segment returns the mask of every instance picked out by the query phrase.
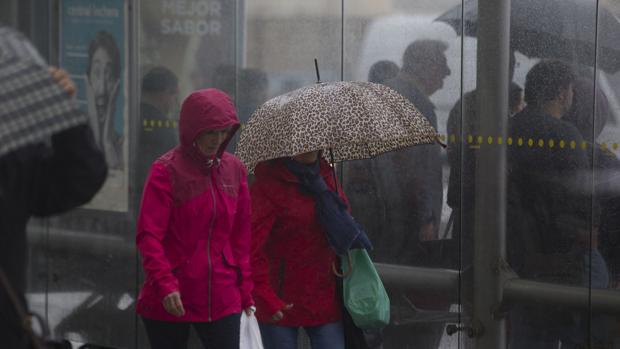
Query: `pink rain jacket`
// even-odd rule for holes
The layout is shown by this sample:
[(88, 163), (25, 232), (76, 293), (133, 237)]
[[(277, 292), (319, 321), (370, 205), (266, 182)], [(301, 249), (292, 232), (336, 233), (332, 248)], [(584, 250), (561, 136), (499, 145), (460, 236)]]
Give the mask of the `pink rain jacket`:
[[(146, 278), (138, 299), (137, 310), (140, 315), (150, 319), (169, 321), (209, 322), (237, 312), (253, 304), (251, 296), (252, 284), (250, 273), (249, 255), (251, 242), (250, 227), (250, 198), (246, 180), (246, 172), (239, 159), (224, 151), (226, 146), (239, 126), (234, 107), (227, 95), (217, 89), (205, 89), (193, 93), (183, 103), (179, 124), (181, 144), (154, 161), (145, 185), (137, 227), (137, 245), (141, 255)], [(196, 137), (205, 130), (229, 127), (233, 129), (215, 157), (207, 159), (194, 144)], [(180, 318), (165, 312), (162, 302), (165, 296), (179, 290), (186, 314)]]

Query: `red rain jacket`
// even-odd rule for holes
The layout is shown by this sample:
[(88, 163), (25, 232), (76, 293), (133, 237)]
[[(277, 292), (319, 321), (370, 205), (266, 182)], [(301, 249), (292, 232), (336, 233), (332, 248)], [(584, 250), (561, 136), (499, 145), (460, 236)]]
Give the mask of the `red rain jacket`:
[[(282, 159), (259, 164), (256, 168), (256, 181), (251, 185), (252, 207), (252, 274), (255, 286), (253, 294), (257, 307), (257, 319), (262, 322), (272, 322), (271, 316), (288, 304), (293, 304), (292, 308), (284, 312), (284, 318), (275, 324), (286, 326), (313, 326), (337, 321), (341, 318), (340, 303), (336, 290), (336, 277), (332, 271), (332, 263), (337, 262), (337, 256), (328, 243), (325, 232), (316, 218), (314, 197), (300, 193), (298, 178), (283, 165)], [(329, 187), (335, 191), (335, 182), (331, 169), (327, 163), (321, 160), (321, 174)]]
[[(137, 245), (141, 255), (146, 278), (138, 300), (138, 313), (147, 318), (166, 321), (206, 322), (213, 321), (252, 305), (251, 291), (252, 287), (249, 260), (251, 235), (250, 230), (250, 198), (246, 180), (246, 171), (239, 160), (224, 150), (239, 125), (235, 110), (228, 96), (216, 89), (208, 89), (194, 92), (183, 103), (179, 123), (181, 144), (168, 152), (153, 163), (145, 187), (137, 227)], [(194, 144), (195, 138), (205, 130), (229, 127), (233, 129), (214, 158), (206, 158)], [(162, 302), (164, 296), (179, 290), (186, 313), (182, 318), (174, 316), (165, 311)]]

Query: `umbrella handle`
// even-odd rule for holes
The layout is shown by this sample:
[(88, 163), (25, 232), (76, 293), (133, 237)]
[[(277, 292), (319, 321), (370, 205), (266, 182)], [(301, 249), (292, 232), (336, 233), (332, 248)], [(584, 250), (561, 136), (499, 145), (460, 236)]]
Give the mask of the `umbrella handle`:
[(448, 147), (447, 144), (442, 142), (440, 138), (440, 136), (438, 133), (435, 137), (435, 141), (441, 146), (445, 149), (446, 148)]
[(334, 262), (333, 262), (331, 266), (332, 268), (332, 272), (338, 277), (343, 278), (348, 277), (351, 273), (353, 268), (352, 263), (352, 258), (350, 254), (351, 253), (347, 253), (347, 258), (349, 267), (347, 271), (347, 272), (340, 273), (337, 269)]

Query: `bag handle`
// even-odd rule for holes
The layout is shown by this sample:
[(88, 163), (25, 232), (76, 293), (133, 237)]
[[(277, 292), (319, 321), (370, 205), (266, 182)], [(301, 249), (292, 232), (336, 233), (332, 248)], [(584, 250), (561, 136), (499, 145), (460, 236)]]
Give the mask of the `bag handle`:
[(347, 256), (348, 264), (349, 268), (348, 268), (347, 272), (339, 273), (335, 265), (335, 262), (332, 262), (331, 268), (332, 266), (332, 272), (338, 277), (343, 278), (348, 277), (351, 273), (353, 268), (352, 263), (352, 258), (350, 253), (348, 252), (347, 251)]
[(33, 331), (31, 326), (31, 322), (26, 311), (19, 300), (17, 294), (15, 290), (11, 285), (3, 269), (0, 266), (0, 283), (4, 289), (8, 296), (10, 301), (14, 308), (20, 321), (21, 326), (31, 340), (31, 344), (34, 349), (43, 349), (39, 341)]

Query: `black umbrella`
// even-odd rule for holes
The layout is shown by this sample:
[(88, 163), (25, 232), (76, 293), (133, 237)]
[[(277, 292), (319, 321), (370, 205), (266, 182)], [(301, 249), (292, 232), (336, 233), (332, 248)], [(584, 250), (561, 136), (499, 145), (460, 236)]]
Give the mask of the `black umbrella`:
[(64, 90), (52, 78), (44, 61), (35, 49), (23, 35), (8, 27), (0, 26), (0, 156), (25, 145), (40, 142), (55, 133), (79, 124), (88, 122), (85, 114), (79, 110), (74, 102)]
[[(597, 2), (586, 0), (511, 0), (511, 48), (529, 57), (546, 58), (556, 58), (575, 61), (585, 65), (594, 66), (596, 60), (596, 67), (610, 73), (614, 73), (620, 70), (620, 19), (614, 15), (602, 5), (597, 9)], [(460, 4), (435, 19), (449, 24), (454, 28), (458, 35), (462, 35), (464, 28), (465, 36), (477, 36), (478, 6), (478, 0), (464, 1), (464, 11)], [(598, 46), (598, 54), (595, 60), (595, 45)]]

